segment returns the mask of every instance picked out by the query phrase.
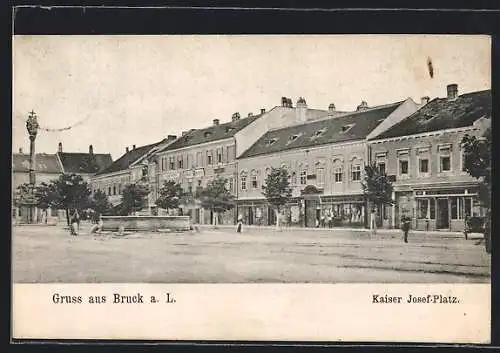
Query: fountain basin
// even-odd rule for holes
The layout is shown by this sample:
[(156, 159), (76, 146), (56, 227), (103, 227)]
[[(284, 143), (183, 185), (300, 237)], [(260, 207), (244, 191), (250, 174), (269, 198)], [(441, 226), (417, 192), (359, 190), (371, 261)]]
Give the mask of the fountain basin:
[(116, 231), (121, 227), (123, 227), (125, 231), (157, 231), (161, 229), (168, 229), (174, 231), (189, 231), (191, 224), (189, 216), (146, 216), (143, 215), (139, 216), (103, 216), (101, 217), (103, 224), (103, 230), (112, 231)]

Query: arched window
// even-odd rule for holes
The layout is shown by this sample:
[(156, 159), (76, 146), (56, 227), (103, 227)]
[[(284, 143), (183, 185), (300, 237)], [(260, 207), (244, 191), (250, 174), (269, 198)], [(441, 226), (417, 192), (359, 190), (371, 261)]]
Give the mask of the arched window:
[(315, 164), (316, 172), (316, 184), (319, 186), (323, 186), (325, 183), (325, 169), (323, 164), (319, 162)]
[(246, 172), (242, 172), (240, 175), (240, 184), (241, 190), (247, 190), (247, 174)]
[(337, 183), (342, 183), (343, 181), (343, 172), (344, 174), (343, 167), (343, 161), (339, 159), (337, 159), (333, 161), (333, 163), (334, 181)]
[(251, 175), (251, 184), (253, 189), (256, 189), (258, 186), (257, 174), (256, 170), (252, 170)]
[(351, 180), (354, 181), (360, 181), (361, 179), (361, 160), (355, 157), (355, 158), (352, 159), (351, 164)]

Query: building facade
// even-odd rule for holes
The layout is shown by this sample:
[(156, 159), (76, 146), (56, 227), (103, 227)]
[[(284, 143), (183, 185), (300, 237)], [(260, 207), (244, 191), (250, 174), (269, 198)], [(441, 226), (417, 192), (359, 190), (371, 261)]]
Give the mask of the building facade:
[(364, 200), (362, 186), (364, 167), (368, 160), (368, 145), (366, 139), (372, 132), (379, 133), (383, 131), (380, 126), (388, 128), (416, 111), (418, 107), (411, 99), (370, 109), (364, 101), (355, 112), (332, 115), (311, 121), (296, 120), (294, 125), (284, 128), (270, 130), (252, 146), (238, 158), (238, 211), (243, 217), (245, 224), (266, 225), (276, 224), (275, 211), (270, 207), (262, 194), (262, 187), (271, 168), (286, 168), (289, 172), (292, 191), (292, 200), (280, 216), (282, 223), (294, 226), (316, 227), (320, 222), (320, 226), (365, 226), (367, 219), (366, 206)]
[(395, 206), (384, 215), (386, 227), (399, 227), (401, 216), (406, 215), (412, 218), (412, 228), (419, 230), (438, 230), (463, 231), (466, 217), (475, 216), (483, 216), (484, 211), (480, 205), (477, 195), (478, 191), (478, 180), (471, 177), (463, 168), (464, 157), (461, 142), (465, 135), (481, 136), (491, 123), (491, 90), (458, 95), (457, 85), (448, 85), (446, 98), (436, 98), (409, 117), (369, 142), (372, 161), (383, 166), (387, 173), (393, 180)]
[(166, 146), (176, 140), (176, 135), (168, 135), (168, 137), (159, 142), (147, 145), (137, 147), (134, 145), (130, 149), (127, 147), (124, 154), (102, 171), (97, 173), (91, 178), (90, 183), (93, 194), (98, 190), (102, 191), (107, 195), (110, 202), (115, 207), (120, 204), (123, 190), (126, 185), (140, 181), (144, 181), (150, 185), (152, 191), (148, 197), (148, 208), (152, 208), (153, 197), (152, 195), (156, 194), (156, 185), (154, 181), (150, 176), (154, 174), (154, 163), (148, 159), (158, 149)]
[[(40, 153), (35, 155), (36, 187), (42, 183), (48, 183), (59, 178), (64, 173), (69, 174), (74, 173), (82, 176), (85, 181), (89, 181), (92, 175), (113, 163), (110, 154), (94, 154), (92, 145), (89, 146), (89, 154), (85, 153), (63, 152), (62, 143), (59, 143), (57, 153), (53, 154)], [(12, 178), (13, 192), (16, 192), (17, 187), (22, 184), (29, 183), (29, 175), (30, 155), (23, 153), (21, 148), (18, 153), (13, 153)], [(65, 216), (64, 211), (48, 209), (45, 213), (42, 209), (35, 208), (35, 214), (37, 222), (42, 223), (54, 216), (64, 220)], [(13, 218), (15, 223), (24, 223), (28, 221), (28, 209), (23, 207), (17, 207), (13, 204)]]

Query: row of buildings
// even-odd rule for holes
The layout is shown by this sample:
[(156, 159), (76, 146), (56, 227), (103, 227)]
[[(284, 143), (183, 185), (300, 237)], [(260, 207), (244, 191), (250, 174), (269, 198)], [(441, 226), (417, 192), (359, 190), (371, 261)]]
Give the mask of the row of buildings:
[[(111, 154), (94, 153), (92, 144), (89, 147), (88, 153), (64, 152), (62, 143), (58, 143), (57, 152), (53, 154), (39, 153), (35, 155), (36, 185), (58, 179), (61, 174), (80, 174), (84, 180), (88, 182), (95, 173), (105, 169), (113, 163)], [(13, 153), (12, 160), (12, 185), (14, 191), (18, 186), (29, 183), (30, 154), (26, 153), (20, 148), (17, 153)], [(12, 206), (12, 215), (14, 223), (27, 223), (29, 216), (29, 209), (25, 207), (19, 207), (14, 204)], [(54, 210), (48, 209), (46, 214), (42, 209), (35, 208), (35, 216), (39, 223), (46, 217), (53, 217), (64, 218), (66, 214)]]
[[(236, 196), (236, 208), (220, 216), (219, 223), (234, 224), (239, 214), (248, 225), (273, 225), (276, 216), (262, 194), (262, 185), (271, 167), (284, 167), (289, 171), (293, 193), (291, 202), (281, 216), (283, 222), (293, 226), (315, 227), (317, 220), (333, 218), (334, 226), (362, 227), (368, 225), (368, 212), (363, 195), (362, 184), (365, 164), (376, 163), (393, 181), (395, 206), (383, 206), (378, 218), (379, 226), (390, 228), (399, 226), (401, 215), (405, 214), (411, 216), (414, 229), (429, 230), (439, 229), (456, 231), (463, 230), (465, 216), (483, 214), (477, 196), (478, 181), (464, 172), (461, 141), (465, 134), (480, 136), (491, 123), (491, 90), (472, 92), (460, 95), (456, 84), (449, 84), (442, 98), (430, 99), (424, 96), (418, 104), (410, 98), (379, 106), (370, 106), (364, 101), (352, 111), (337, 111), (333, 103), (323, 110), (309, 108), (305, 99), (299, 98), (294, 107), (290, 98), (282, 97), (281, 104), (269, 110), (263, 109), (257, 114), (250, 113), (244, 117), (235, 112), (226, 123), (214, 118), (209, 126), (183, 132), (181, 136), (168, 135), (164, 140), (144, 146), (126, 148), (124, 155), (90, 177), (89, 182), (93, 191), (103, 190), (114, 205), (119, 203), (124, 185), (141, 180), (149, 183), (151, 190), (148, 201), (151, 211), (157, 212), (155, 202), (161, 187), (165, 181), (172, 180), (180, 184), (186, 193), (192, 193), (200, 186), (205, 186), (217, 173), (228, 180), (227, 188)], [(194, 223), (209, 224), (214, 222), (211, 212), (203, 209), (195, 202), (182, 205), (183, 214), (190, 214)]]

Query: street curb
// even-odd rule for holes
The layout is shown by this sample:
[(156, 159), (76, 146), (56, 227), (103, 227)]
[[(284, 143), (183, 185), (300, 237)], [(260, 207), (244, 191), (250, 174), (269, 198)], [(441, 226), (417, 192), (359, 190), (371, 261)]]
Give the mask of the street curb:
[[(281, 227), (281, 231), (303, 231), (314, 232), (318, 231), (336, 232), (341, 231), (358, 232), (362, 232), (371, 233), (371, 229), (359, 228), (346, 228), (342, 227), (332, 228), (316, 228), (294, 227)], [(459, 237), (464, 237), (464, 232), (436, 231), (430, 231), (410, 230), (409, 234), (420, 235), (438, 235), (443, 236), (445, 235)], [(236, 227), (236, 225), (218, 225), (215, 227), (212, 225), (207, 225), (197, 225), (199, 228), (216, 230), (221, 229), (231, 229)], [(376, 233), (387, 234), (387, 233), (394, 234), (402, 234), (402, 231), (399, 229), (391, 229), (379, 228)], [(266, 230), (276, 230), (275, 226), (244, 226), (245, 229)]]

